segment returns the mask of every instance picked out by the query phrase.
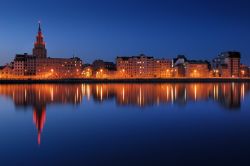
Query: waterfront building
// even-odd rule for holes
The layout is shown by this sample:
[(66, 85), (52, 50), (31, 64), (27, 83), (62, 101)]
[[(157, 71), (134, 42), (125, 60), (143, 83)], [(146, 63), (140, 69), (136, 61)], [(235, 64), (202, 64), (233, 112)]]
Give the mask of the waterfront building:
[(228, 66), (225, 64), (221, 64), (219, 70), (217, 68), (216, 72), (219, 72), (219, 76), (224, 78), (231, 77), (230, 72), (228, 69)]
[(153, 69), (154, 74), (153, 75), (158, 78), (168, 78), (172, 76), (172, 73), (171, 60), (165, 59), (155, 59), (154, 62), (153, 67), (154, 65), (154, 71)]
[(87, 78), (89, 78), (93, 77), (93, 68), (91, 64), (85, 64), (84, 63), (83, 68), (81, 75), (82, 73), (82, 77)]
[(173, 69), (173, 76), (176, 77), (184, 77), (197, 78), (201, 78), (201, 77), (205, 78), (210, 77), (210, 73), (209, 69), (210, 65), (208, 61), (196, 60), (189, 60), (183, 55), (178, 55), (177, 57), (173, 59), (172, 63)]
[(98, 59), (99, 60), (95, 60), (92, 64), (93, 70), (97, 71), (103, 69), (112, 70), (116, 70), (116, 66), (113, 62), (109, 62)]
[(213, 59), (212, 63), (212, 67), (214, 71), (218, 71), (220, 77), (239, 77), (240, 75), (240, 64), (241, 54), (238, 52), (232, 51), (228, 51), (230, 52), (224, 52), (219, 55), (214, 59)]
[(109, 62), (98, 59), (99, 60), (95, 60), (92, 64), (92, 68), (93, 76), (97, 78), (106, 78), (111, 77), (111, 78), (115, 75), (116, 71), (116, 67), (115, 63), (111, 62)]
[(14, 74), (17, 76), (23, 76), (36, 75), (36, 57), (32, 55), (30, 55), (26, 53), (22, 54), (18, 54), (16, 55), (13, 63), (14, 65)]
[(170, 72), (171, 70), (171, 61), (167, 59), (155, 59), (154, 57), (148, 56), (142, 54), (138, 56), (124, 57), (118, 57), (116, 58), (117, 72), (118, 77), (127, 78), (155, 78), (162, 77), (162, 78), (171, 76)]
[(172, 65), (172, 66), (183, 65), (188, 61), (185, 55), (179, 55), (175, 58), (173, 58)]
[(33, 52), (33, 56), (35, 56), (37, 58), (47, 58), (47, 52), (46, 45), (44, 41), (44, 38), (42, 33), (40, 21), (39, 24), (38, 33), (36, 37), (36, 42), (34, 44)]
[(13, 72), (14, 76), (12, 77), (21, 78), (34, 78), (38, 79), (57, 78), (57, 79), (64, 78), (76, 78), (81, 77), (81, 75), (82, 67), (83, 63), (81, 59), (77, 57), (67, 58), (55, 58), (47, 57), (47, 51), (46, 46), (42, 32), (40, 23), (39, 22), (38, 33), (36, 37), (36, 41), (34, 44), (33, 53), (32, 55), (26, 54), (28, 53), (22, 54), (17, 54), (13, 62)]
[(175, 65), (171, 71), (172, 71), (173, 75), (173, 77), (185, 77), (185, 65), (183, 64), (178, 64), (176, 65)]
[(205, 61), (203, 61), (199, 60), (199, 61), (194, 60), (190, 60), (186, 62), (185, 63), (185, 77), (194, 78), (208, 78), (209, 76), (209, 62)]
[(178, 55), (177, 57), (172, 60), (172, 66), (173, 70), (172, 70), (174, 78), (175, 77), (185, 77), (185, 67), (186, 69), (185, 65), (188, 60), (187, 59), (184, 55)]
[(249, 77), (249, 67), (246, 65), (241, 64), (240, 67), (240, 77)]
[(14, 76), (12, 75), (14, 74), (13, 71), (13, 63), (9, 63), (11, 64), (7, 64), (4, 66), (0, 66), (0, 79), (8, 79)]

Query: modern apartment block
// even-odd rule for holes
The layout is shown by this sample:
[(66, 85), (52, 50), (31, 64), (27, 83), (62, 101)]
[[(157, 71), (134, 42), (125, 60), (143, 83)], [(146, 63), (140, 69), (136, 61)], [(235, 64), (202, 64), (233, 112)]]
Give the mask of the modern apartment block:
[(215, 72), (218, 72), (220, 77), (239, 77), (240, 75), (240, 64), (241, 54), (238, 52), (232, 51), (228, 51), (230, 52), (224, 52), (219, 55), (213, 60), (212, 65), (213, 68)]

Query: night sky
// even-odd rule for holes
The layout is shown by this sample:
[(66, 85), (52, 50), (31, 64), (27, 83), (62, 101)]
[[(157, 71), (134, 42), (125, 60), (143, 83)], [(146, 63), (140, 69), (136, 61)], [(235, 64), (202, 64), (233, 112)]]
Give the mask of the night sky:
[(127, 56), (136, 55), (142, 53), (153, 56), (158, 57), (172, 58), (179, 54), (184, 54), (191, 59), (206, 59), (210, 60), (221, 52), (229, 50), (236, 50), (242, 52), (242, 61), (250, 66), (250, 23), (250, 0), (244, 0), (173, 0), (86, 0), (29, 0), (0, 0), (0, 66), (12, 60), (16, 53), (32, 52), (33, 45), (37, 31), (37, 24), (40, 19), (42, 23), (42, 27), (48, 51), (48, 56), (53, 57), (72, 57), (74, 53), (85, 61), (89, 63), (96, 59), (102, 59), (110, 61), (114, 61), (116, 56)]

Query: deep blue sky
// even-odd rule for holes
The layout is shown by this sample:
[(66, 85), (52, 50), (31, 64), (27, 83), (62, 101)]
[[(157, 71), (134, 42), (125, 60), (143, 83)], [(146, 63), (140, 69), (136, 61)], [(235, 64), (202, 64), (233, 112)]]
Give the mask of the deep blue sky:
[(242, 54), (242, 61), (250, 65), (250, 21), (250, 0), (244, 0), (161, 0), (72, 0), (0, 0), (0, 63), (1, 65), (13, 59), (16, 53), (22, 53), (26, 52), (31, 53), (37, 30), (37, 21), (41, 20), (49, 57), (71, 57), (74, 53), (85, 61), (90, 62), (98, 58), (114, 61), (116, 56), (121, 55), (135, 55), (143, 53), (157, 57), (173, 58), (178, 54), (184, 54), (191, 59), (211, 59), (221, 52), (229, 50), (239, 50)]

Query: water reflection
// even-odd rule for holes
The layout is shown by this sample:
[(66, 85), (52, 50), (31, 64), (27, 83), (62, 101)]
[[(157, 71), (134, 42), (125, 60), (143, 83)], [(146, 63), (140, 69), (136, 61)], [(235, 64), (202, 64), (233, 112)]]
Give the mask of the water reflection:
[(50, 104), (66, 104), (79, 105), (84, 100), (92, 100), (99, 103), (102, 103), (110, 99), (114, 100), (118, 106), (127, 106), (129, 105), (137, 107), (144, 107), (162, 104), (174, 104), (184, 106), (190, 102), (196, 102), (208, 100), (215, 101), (228, 110), (238, 110), (241, 105), (241, 101), (244, 100), (245, 96), (249, 91), (250, 87), (250, 83), (197, 83), (181, 84), (176, 84), (73, 84), (69, 85), (61, 84), (50, 84), (2, 85), (0, 87), (0, 95), (7, 97), (12, 99), (17, 109), (21, 107), (26, 107), (31, 106), (33, 109), (33, 120), (36, 126), (38, 132), (38, 136), (37, 140), (39, 145), (41, 142), (41, 135), (46, 119), (46, 106)]
[(235, 109), (240, 108), (241, 100), (243, 100), (245, 95), (249, 90), (250, 84), (244, 83), (219, 83), (217, 84), (192, 83), (188, 84), (114, 84), (86, 85), (82, 85), (85, 93), (87, 88), (90, 94), (83, 93), (83, 96), (93, 96), (94, 101), (102, 102), (113, 97), (119, 106), (124, 106), (129, 105), (143, 107), (151, 106), (157, 104), (172, 104), (185, 105), (189, 102), (193, 101), (196, 102), (204, 100), (211, 100), (219, 102), (222, 106), (228, 109)]

